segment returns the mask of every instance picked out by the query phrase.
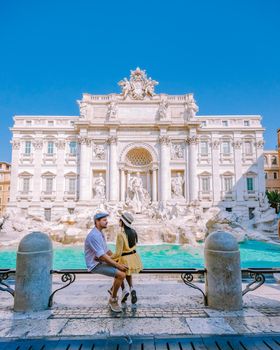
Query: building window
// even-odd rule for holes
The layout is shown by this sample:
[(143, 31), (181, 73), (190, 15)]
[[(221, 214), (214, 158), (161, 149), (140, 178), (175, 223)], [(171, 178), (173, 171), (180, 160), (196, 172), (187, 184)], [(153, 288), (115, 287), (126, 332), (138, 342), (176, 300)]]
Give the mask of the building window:
[(70, 152), (71, 155), (76, 155), (77, 153), (77, 143), (75, 141), (71, 141), (69, 144)]
[(70, 193), (74, 194), (76, 191), (76, 179), (74, 178), (69, 178), (69, 193)]
[(201, 155), (208, 155), (208, 142), (206, 141), (202, 141), (200, 144), (200, 149)]
[(32, 124), (32, 121), (26, 121), (26, 125), (29, 126)]
[(228, 141), (223, 141), (222, 144), (222, 153), (225, 155), (229, 155), (230, 153), (230, 142)]
[(31, 153), (31, 141), (25, 141), (25, 148), (24, 152), (26, 155), (30, 155)]
[(68, 208), (68, 213), (70, 214), (74, 214), (74, 208)]
[(268, 175), (266, 171), (265, 174), (265, 179), (268, 179)]
[(228, 212), (232, 212), (232, 208), (230, 207), (228, 207), (224, 209)]
[(202, 191), (205, 192), (209, 192), (210, 190), (210, 178), (208, 177), (202, 177), (201, 181), (202, 183)]
[(271, 164), (273, 165), (277, 165), (277, 157), (276, 156), (272, 156), (271, 160)]
[(276, 172), (273, 173), (273, 178), (276, 179), (278, 179), (278, 173)]
[(51, 209), (49, 208), (45, 208), (44, 211), (45, 220), (47, 221), (51, 221)]
[(206, 126), (206, 121), (202, 121), (201, 124), (202, 127)]
[(232, 191), (233, 183), (232, 177), (225, 177), (224, 180), (224, 189), (226, 192), (230, 192)]
[(254, 218), (254, 209), (256, 208), (248, 208), (249, 216), (249, 220), (250, 220)]
[(251, 155), (252, 153), (252, 143), (251, 141), (247, 141), (244, 143), (245, 151), (245, 155)]
[(223, 127), (227, 127), (228, 125), (228, 121), (222, 121), (222, 125)]
[(254, 191), (254, 181), (253, 177), (248, 177), (247, 180), (247, 191)]
[(52, 141), (48, 141), (48, 147), (47, 152), (50, 156), (51, 155), (54, 153), (54, 142)]
[(52, 193), (53, 189), (53, 178), (46, 178), (46, 193)]
[(54, 122), (52, 121), (48, 121), (48, 126), (53, 126), (54, 124)]
[(244, 121), (244, 126), (250, 126), (250, 122), (247, 120)]
[(23, 193), (28, 193), (30, 188), (30, 178), (23, 178)]
[(264, 156), (264, 162), (267, 166), (268, 163), (268, 160), (266, 156)]

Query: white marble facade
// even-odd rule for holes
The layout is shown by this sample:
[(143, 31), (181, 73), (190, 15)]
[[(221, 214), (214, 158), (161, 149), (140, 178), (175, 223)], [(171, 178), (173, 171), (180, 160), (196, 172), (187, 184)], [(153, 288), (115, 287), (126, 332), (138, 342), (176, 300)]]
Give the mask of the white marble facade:
[(265, 191), (263, 155), (263, 129), (260, 116), (235, 115), (197, 116), (198, 108), (192, 94), (172, 95), (155, 92), (155, 87), (158, 83), (147, 76), (145, 72), (138, 68), (131, 72), (130, 78), (118, 82), (123, 92), (106, 95), (93, 95), (85, 93), (78, 102), (80, 109), (80, 116), (15, 116), (12, 131), (12, 162), (10, 208), (17, 209), (36, 215), (45, 215), (48, 219), (72, 211), (76, 208), (93, 208), (104, 202), (112, 204), (125, 203), (132, 206), (135, 212), (142, 212), (149, 204), (169, 206), (176, 204), (183, 207), (195, 202), (200, 204), (203, 209), (218, 205), (238, 214), (248, 215), (259, 203)]

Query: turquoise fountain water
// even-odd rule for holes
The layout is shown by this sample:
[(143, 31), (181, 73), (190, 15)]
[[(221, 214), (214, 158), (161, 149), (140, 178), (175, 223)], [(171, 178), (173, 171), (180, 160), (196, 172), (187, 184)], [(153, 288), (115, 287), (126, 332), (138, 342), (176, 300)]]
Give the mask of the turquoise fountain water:
[[(161, 245), (147, 245), (137, 247), (140, 254), (145, 268), (179, 268), (204, 267), (203, 254), (203, 244), (197, 247), (163, 244)], [(243, 268), (250, 267), (280, 267), (280, 245), (255, 241), (248, 241), (240, 244), (241, 260), (241, 264)], [(83, 250), (83, 246), (65, 246), (54, 249), (54, 269), (79, 268), (85, 268)], [(4, 248), (0, 249), (0, 268), (15, 268), (16, 264), (16, 249)], [(114, 250), (114, 245), (110, 245), (110, 249)]]

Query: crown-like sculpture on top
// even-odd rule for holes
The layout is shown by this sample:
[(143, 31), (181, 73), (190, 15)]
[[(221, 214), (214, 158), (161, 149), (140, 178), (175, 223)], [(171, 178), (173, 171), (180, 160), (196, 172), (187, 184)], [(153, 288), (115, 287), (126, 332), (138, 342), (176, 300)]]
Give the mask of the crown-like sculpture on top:
[(146, 97), (153, 97), (155, 94), (154, 87), (159, 84), (157, 81), (153, 80), (149, 77), (147, 79), (146, 70), (141, 70), (138, 66), (133, 72), (131, 69), (130, 79), (125, 78), (117, 84), (122, 87), (122, 95), (125, 100), (129, 96), (130, 98), (138, 100), (142, 100)]

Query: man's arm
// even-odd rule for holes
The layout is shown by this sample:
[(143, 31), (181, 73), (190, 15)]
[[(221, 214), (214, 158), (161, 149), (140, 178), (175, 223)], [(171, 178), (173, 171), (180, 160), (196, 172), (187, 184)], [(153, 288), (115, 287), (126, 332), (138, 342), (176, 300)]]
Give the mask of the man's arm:
[(101, 256), (98, 259), (103, 262), (107, 263), (107, 264), (116, 268), (121, 271), (125, 272), (128, 268), (126, 265), (118, 263), (112, 259), (111, 258), (109, 255), (105, 254)]

